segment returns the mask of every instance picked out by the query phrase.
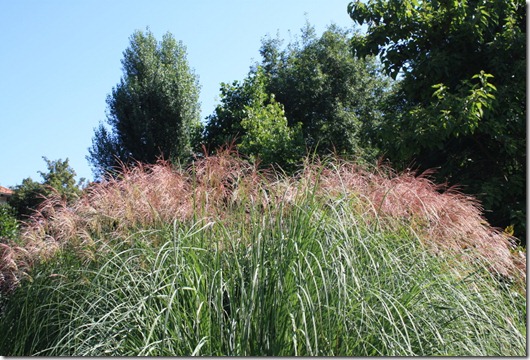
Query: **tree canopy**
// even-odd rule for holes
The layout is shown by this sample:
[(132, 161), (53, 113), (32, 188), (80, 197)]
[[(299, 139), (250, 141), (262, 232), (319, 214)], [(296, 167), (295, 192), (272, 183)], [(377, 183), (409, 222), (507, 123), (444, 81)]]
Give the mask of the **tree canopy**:
[(152, 33), (148, 30), (145, 33), (137, 31), (130, 37), (130, 46), (124, 51), (122, 60), (123, 76), (118, 84), (107, 98), (108, 111), (107, 124), (110, 128), (102, 124), (96, 129), (88, 160), (93, 166), (96, 174), (101, 175), (123, 164), (130, 164), (136, 162), (153, 163), (162, 158), (172, 160), (187, 160), (192, 153), (192, 147), (200, 133), (200, 125), (199, 86), (197, 77), (191, 69), (186, 58), (186, 50), (183, 44), (175, 40), (169, 32), (164, 35), (162, 41), (158, 42)]
[(436, 168), (438, 181), (460, 185), (465, 192), (477, 195), (482, 201), (492, 225), (504, 227), (515, 223), (516, 234), (524, 238), (526, 226), (526, 13), (526, 4), (521, 0), (470, 0), (448, 1), (396, 0), (353, 1), (348, 7), (349, 14), (356, 23), (368, 25), (366, 35), (356, 34), (352, 39), (352, 48), (358, 56), (379, 55), (386, 73), (399, 80), (386, 106), (384, 120), (372, 126), (371, 137), (396, 167), (405, 167), (413, 163), (421, 169)]
[(261, 52), (264, 71), (269, 78), (268, 91), (276, 96), (277, 101), (285, 106), (285, 113), (290, 125), (301, 123), (307, 149), (322, 154), (333, 152), (341, 154), (366, 155), (370, 145), (363, 133), (367, 123), (378, 120), (382, 114), (380, 106), (389, 82), (379, 74), (378, 64), (373, 58), (359, 59), (353, 56), (349, 45), (351, 36), (356, 33), (351, 29), (342, 29), (334, 25), (329, 26), (319, 38), (314, 28), (308, 24), (302, 30), (300, 40), (290, 43), (282, 49), (280, 40), (268, 38), (263, 41)]
[[(270, 120), (271, 107), (278, 106), (282, 108), (274, 110), (276, 119), (286, 119), (287, 129), (276, 120), (275, 124), (292, 133), (285, 137), (296, 143), (292, 156), (309, 151), (325, 154), (332, 152), (343, 154), (365, 155), (370, 150), (370, 144), (367, 137), (362, 135), (368, 122), (375, 121), (382, 116), (380, 105), (389, 82), (379, 74), (377, 64), (374, 59), (359, 60), (354, 57), (349, 46), (352, 31), (330, 26), (321, 36), (317, 38), (314, 28), (308, 24), (302, 31), (300, 39), (290, 43), (283, 49), (281, 40), (277, 38), (264, 38), (261, 49), (262, 60), (252, 68), (247, 79), (241, 83), (236, 81), (232, 85), (222, 84), (221, 91), (221, 103), (209, 118), (205, 128), (205, 141), (212, 148), (218, 147), (235, 139), (239, 145), (248, 132), (248, 125), (249, 107), (255, 107), (259, 103), (270, 108), (261, 110), (262, 116), (268, 111), (266, 118)], [(257, 116), (252, 124), (264, 127), (264, 118)]]

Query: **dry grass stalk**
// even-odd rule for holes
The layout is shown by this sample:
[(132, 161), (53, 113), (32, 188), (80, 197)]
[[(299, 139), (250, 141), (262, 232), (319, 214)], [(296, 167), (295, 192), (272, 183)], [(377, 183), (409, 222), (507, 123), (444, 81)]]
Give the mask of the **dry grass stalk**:
[(36, 261), (48, 258), (62, 247), (73, 247), (83, 257), (90, 259), (95, 256), (94, 239), (115, 237), (126, 238), (130, 230), (152, 228), (159, 224), (188, 221), (195, 216), (212, 220), (226, 219), (231, 216), (230, 209), (241, 206), (251, 207), (258, 206), (271, 212), (290, 206), (314, 191), (319, 200), (328, 201), (342, 196), (358, 201), (359, 214), (363, 214), (367, 222), (375, 220), (388, 226), (408, 222), (433, 252), (449, 251), (487, 259), (494, 271), (504, 275), (526, 279), (526, 259), (511, 254), (513, 239), (490, 227), (481, 215), (481, 208), (475, 200), (452, 189), (442, 191), (425, 176), (414, 176), (410, 173), (396, 174), (389, 169), (381, 167), (375, 171), (368, 171), (350, 162), (335, 160), (326, 166), (317, 160), (306, 164), (298, 176), (280, 178), (276, 173), (260, 171), (254, 166), (233, 155), (229, 149), (216, 155), (198, 160), (185, 171), (177, 171), (167, 163), (161, 162), (155, 165), (138, 165), (133, 168), (124, 168), (119, 177), (90, 185), (78, 201), (68, 205), (58, 197), (48, 199), (22, 233), (23, 247), (0, 245), (0, 288), (13, 289), (21, 275)]
[(325, 192), (327, 196), (356, 196), (360, 201), (365, 200), (364, 204), (366, 216), (375, 215), (380, 219), (396, 219), (409, 222), (425, 244), (436, 253), (447, 251), (468, 256), (471, 259), (478, 257), (487, 261), (490, 265), (492, 270), (502, 275), (526, 279), (526, 259), (512, 254), (510, 250), (514, 248), (515, 238), (508, 236), (498, 229), (492, 228), (482, 215), (482, 208), (475, 198), (458, 192), (455, 188), (446, 189), (442, 186), (436, 185), (428, 179), (429, 173), (416, 176), (409, 172), (395, 174), (389, 169), (382, 167), (375, 172), (368, 172), (354, 164), (337, 160), (332, 167), (327, 167), (320, 175), (320, 190)]

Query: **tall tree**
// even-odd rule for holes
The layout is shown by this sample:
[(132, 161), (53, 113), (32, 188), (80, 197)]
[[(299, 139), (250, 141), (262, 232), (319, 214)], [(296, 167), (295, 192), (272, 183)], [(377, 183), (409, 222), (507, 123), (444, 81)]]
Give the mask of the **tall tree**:
[[(247, 117), (249, 108), (257, 103), (259, 88), (255, 86), (258, 72), (262, 72), (264, 90), (269, 100), (263, 105), (280, 106), (291, 132), (300, 126), (303, 139), (302, 148), (321, 153), (338, 152), (342, 154), (366, 154), (365, 149), (370, 148), (368, 138), (362, 135), (368, 122), (376, 121), (382, 116), (380, 106), (389, 82), (379, 74), (377, 64), (373, 59), (361, 60), (354, 58), (349, 45), (352, 32), (332, 25), (318, 38), (314, 28), (308, 24), (302, 30), (301, 38), (282, 48), (282, 40), (268, 38), (263, 40), (261, 48), (262, 61), (250, 70), (250, 74), (243, 83), (235, 82), (231, 85), (223, 84), (221, 90), (222, 102), (213, 115), (209, 117), (205, 133), (206, 142), (212, 149), (237, 138), (240, 142), (248, 130), (241, 126), (241, 121)], [(293, 139), (299, 138), (292, 133)]]
[(182, 42), (177, 42), (169, 32), (164, 35), (162, 41), (158, 42), (152, 33), (148, 29), (145, 33), (137, 31), (130, 37), (130, 46), (124, 51), (122, 60), (123, 74), (120, 82), (107, 98), (108, 111), (107, 124), (110, 128), (102, 124), (96, 129), (92, 147), (89, 150), (90, 156), (86, 158), (92, 164), (97, 175), (102, 175), (123, 163), (130, 164), (136, 161), (154, 163), (160, 158), (172, 160), (187, 160), (191, 154), (193, 144), (198, 138), (200, 131), (199, 85), (197, 77), (189, 66), (186, 57), (186, 50)]
[(284, 105), (285, 113), (290, 125), (301, 123), (303, 133), (307, 148), (318, 153), (337, 152), (341, 154), (349, 154), (366, 155), (367, 149), (371, 146), (363, 134), (366, 124), (376, 121), (381, 117), (381, 104), (388, 86), (388, 80), (380, 76), (377, 62), (373, 58), (359, 59), (353, 56), (350, 47), (350, 38), (355, 32), (351, 29), (342, 29), (334, 25), (330, 26), (319, 38), (311, 24), (306, 24), (298, 41), (292, 42), (282, 49), (279, 39), (267, 39), (263, 41), (261, 52), (264, 68), (269, 80), (268, 91), (276, 95), (276, 100)]
[(360, 56), (379, 55), (387, 73), (400, 80), (388, 105), (384, 121), (373, 129), (373, 137), (396, 166), (406, 166), (414, 161), (420, 169), (438, 168), (438, 180), (460, 185), (464, 191), (479, 196), (493, 225), (504, 227), (515, 223), (516, 234), (524, 239), (526, 227), (526, 4), (521, 0), (461, 0), (457, 1), (423, 0), (371, 0), (351, 2), (347, 10), (355, 23), (368, 25), (366, 35), (355, 35), (352, 40), (353, 49)]

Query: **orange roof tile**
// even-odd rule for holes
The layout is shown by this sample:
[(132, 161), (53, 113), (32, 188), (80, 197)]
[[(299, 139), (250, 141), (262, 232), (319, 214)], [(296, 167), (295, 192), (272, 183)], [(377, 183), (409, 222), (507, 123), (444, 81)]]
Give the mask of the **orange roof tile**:
[(14, 192), (10, 189), (0, 186), (0, 194), (7, 195), (12, 195)]

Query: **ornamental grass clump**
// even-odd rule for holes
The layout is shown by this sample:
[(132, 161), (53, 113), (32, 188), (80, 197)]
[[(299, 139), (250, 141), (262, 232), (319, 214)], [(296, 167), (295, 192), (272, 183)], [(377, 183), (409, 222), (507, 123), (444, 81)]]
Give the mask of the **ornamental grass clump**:
[[(77, 203), (67, 206), (50, 199), (24, 231), (22, 248), (6, 247), (10, 261), (2, 270), (15, 275), (0, 323), (0, 355), (132, 356), (229, 355), (321, 356), (506, 355), (523, 356), (526, 352), (526, 310), (524, 274), (510, 255), (510, 239), (487, 226), (469, 233), (459, 232), (483, 221), (476, 203), (452, 191), (440, 193), (427, 179), (406, 174), (396, 175), (383, 168), (372, 172), (345, 161), (310, 162), (292, 178), (270, 171), (264, 172), (238, 158), (226, 153), (202, 159), (183, 171), (163, 163), (126, 169), (119, 177), (91, 186)], [(478, 244), (482, 235), (492, 244), (509, 250), (496, 252)], [(456, 216), (442, 211), (458, 211)]]
[(433, 252), (437, 254), (450, 253), (459, 257), (464, 261), (485, 261), (493, 272), (503, 277), (518, 281), (526, 282), (526, 258), (512, 252), (515, 247), (516, 239), (490, 226), (482, 215), (482, 209), (477, 200), (470, 196), (460, 193), (456, 189), (434, 184), (428, 178), (429, 172), (416, 177), (408, 171), (397, 175), (390, 169), (382, 166), (370, 172), (353, 163), (335, 159), (326, 166), (317, 165), (314, 171), (310, 165), (304, 172), (306, 177), (314, 177), (319, 183), (318, 190), (324, 193), (324, 197), (353, 196), (359, 201), (359, 210), (367, 217), (371, 217), (385, 223), (387, 229), (392, 228), (392, 223), (397, 223), (398, 228), (405, 222), (415, 231), (423, 243)]

